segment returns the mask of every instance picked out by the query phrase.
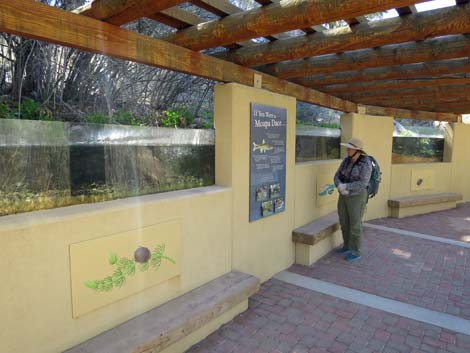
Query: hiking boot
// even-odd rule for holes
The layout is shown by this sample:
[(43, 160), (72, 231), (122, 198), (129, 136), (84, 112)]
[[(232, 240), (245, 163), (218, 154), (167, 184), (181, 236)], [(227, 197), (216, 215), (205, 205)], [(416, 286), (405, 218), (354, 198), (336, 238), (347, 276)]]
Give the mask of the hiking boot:
[(342, 255), (347, 255), (351, 254), (351, 250), (347, 249), (343, 247), (343, 248), (338, 249), (337, 248), (336, 253)]
[(347, 262), (354, 262), (358, 261), (363, 257), (360, 255), (354, 255), (351, 253), (347, 255), (345, 259), (346, 259)]

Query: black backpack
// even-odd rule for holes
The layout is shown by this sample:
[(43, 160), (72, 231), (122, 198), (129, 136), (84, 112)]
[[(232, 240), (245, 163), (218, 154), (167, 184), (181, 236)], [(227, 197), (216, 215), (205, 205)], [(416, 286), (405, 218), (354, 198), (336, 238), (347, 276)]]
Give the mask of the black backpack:
[(378, 193), (379, 187), (381, 180), (382, 173), (380, 169), (379, 165), (375, 158), (369, 155), (365, 156), (368, 158), (371, 163), (372, 167), (372, 171), (370, 180), (367, 188), (368, 194), (368, 198), (372, 198)]

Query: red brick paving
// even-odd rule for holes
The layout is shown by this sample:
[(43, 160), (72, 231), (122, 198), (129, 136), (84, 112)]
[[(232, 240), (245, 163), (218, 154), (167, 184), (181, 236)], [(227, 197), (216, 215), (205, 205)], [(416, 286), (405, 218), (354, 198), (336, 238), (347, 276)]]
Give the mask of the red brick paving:
[(435, 236), (443, 237), (466, 242), (470, 242), (470, 203), (466, 203), (462, 204), (459, 204), (457, 208), (445, 211), (431, 213), (399, 219), (393, 218), (383, 218), (374, 220), (368, 222), (375, 224), (395, 228), (407, 230)]
[(295, 265), (289, 271), (384, 297), (446, 313), (466, 319), (470, 319), (470, 276), (466, 275), (470, 272), (470, 249), (395, 234), (375, 229), (365, 228), (363, 259), (359, 262), (351, 264), (344, 261), (342, 256), (332, 253), (322, 258), (311, 267)]
[[(260, 292), (250, 299), (250, 306), (248, 310), (189, 350), (189, 353), (314, 353), (470, 353), (470, 336), (459, 334), (427, 324), (408, 319), (274, 280), (270, 280), (262, 285)], [(457, 316), (470, 320), (470, 249), (395, 234), (373, 229), (365, 228), (364, 258), (358, 263), (350, 264), (344, 261), (341, 256), (331, 253), (311, 267), (294, 265), (290, 271), (340, 285)], [(402, 219), (379, 219), (371, 223), (465, 241), (464, 236), (470, 234), (470, 203), (453, 210)]]
[(420, 352), (439, 353), (470, 353), (470, 336), (455, 333), (441, 328), (411, 320), (298, 287), (275, 280), (271, 280), (262, 285), (261, 291), (251, 299), (249, 310), (235, 318), (232, 322), (226, 325), (190, 349), (187, 353), (354, 353), (416, 353)]

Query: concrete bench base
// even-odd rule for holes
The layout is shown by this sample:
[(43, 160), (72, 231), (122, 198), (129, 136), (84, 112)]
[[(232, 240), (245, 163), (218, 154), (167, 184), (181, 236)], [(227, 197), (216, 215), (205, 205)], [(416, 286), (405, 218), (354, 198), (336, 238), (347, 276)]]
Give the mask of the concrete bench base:
[(324, 256), (343, 243), (342, 235), (340, 230), (334, 231), (334, 233), (318, 242), (314, 245), (310, 245), (299, 243), (295, 243), (295, 262), (301, 265), (310, 266)]
[(336, 211), (317, 219), (303, 226), (298, 228), (293, 231), (292, 238), (295, 243), (295, 262), (302, 265), (309, 266), (338, 246), (343, 243), (342, 236), (340, 230), (337, 212)]
[(454, 193), (443, 193), (439, 194), (423, 195), (409, 197), (395, 198), (387, 201), (390, 209), (390, 217), (397, 218), (402, 218), (422, 214), (455, 208), (458, 202), (462, 200), (462, 195)]
[(87, 341), (66, 351), (66, 353), (182, 353), (192, 346), (248, 308), (248, 298), (259, 290), (259, 280), (252, 276), (238, 272), (231, 272), (212, 281), (165, 304), (126, 322)]

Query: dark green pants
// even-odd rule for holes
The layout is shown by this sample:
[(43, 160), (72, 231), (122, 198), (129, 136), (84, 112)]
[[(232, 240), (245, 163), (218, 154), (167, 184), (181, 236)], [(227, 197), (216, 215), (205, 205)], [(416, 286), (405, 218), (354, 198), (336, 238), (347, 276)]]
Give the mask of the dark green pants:
[(353, 255), (361, 255), (361, 246), (363, 234), (362, 223), (362, 218), (366, 208), (368, 195), (366, 190), (365, 190), (358, 195), (350, 196), (346, 196), (340, 195), (338, 202), (338, 212), (345, 248), (351, 250)]

